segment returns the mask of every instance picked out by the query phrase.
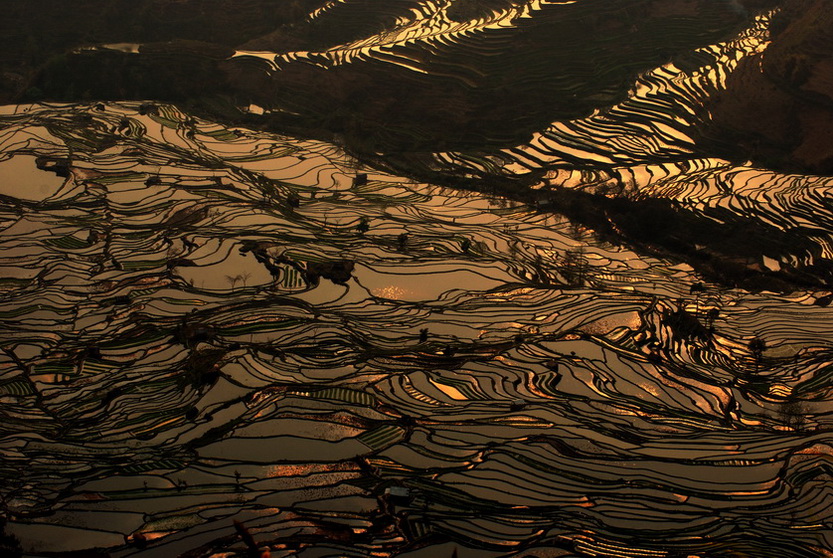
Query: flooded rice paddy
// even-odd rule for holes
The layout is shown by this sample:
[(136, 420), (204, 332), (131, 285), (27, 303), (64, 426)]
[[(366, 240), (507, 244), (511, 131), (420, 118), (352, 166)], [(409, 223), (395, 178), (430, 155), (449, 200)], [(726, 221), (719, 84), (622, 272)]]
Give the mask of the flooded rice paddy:
[[(562, 216), (506, 199), (425, 184), (359, 165), (333, 145), (213, 124), (162, 105), (149, 112), (136, 103), (10, 106), (2, 113), (0, 219), (0, 470), (3, 504), (12, 518), (7, 527), (32, 557), (100, 547), (116, 557), (239, 556), (248, 551), (236, 521), (272, 556), (587, 556), (614, 557), (821, 556), (833, 549), (830, 468), (833, 453), (830, 352), (833, 317), (826, 291), (750, 292), (706, 282), (689, 267), (604, 242)], [(801, 205), (814, 199), (795, 188), (775, 199)], [(754, 183), (755, 170), (742, 170), (732, 178)]]

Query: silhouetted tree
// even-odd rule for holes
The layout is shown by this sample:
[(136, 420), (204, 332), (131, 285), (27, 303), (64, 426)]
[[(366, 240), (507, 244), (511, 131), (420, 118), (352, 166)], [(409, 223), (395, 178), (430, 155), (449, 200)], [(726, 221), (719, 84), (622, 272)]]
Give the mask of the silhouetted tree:
[(762, 361), (763, 357), (763, 352), (766, 350), (767, 346), (765, 341), (758, 337), (756, 337), (751, 340), (747, 346), (752, 356), (755, 363), (755, 368), (757, 372), (758, 369)]
[(702, 282), (698, 282), (691, 285), (690, 290), (690, 294), (694, 294), (695, 298), (695, 316), (699, 317), (699, 306), (700, 298), (701, 294), (706, 291), (704, 284)]
[(7, 519), (0, 517), (0, 556), (7, 558), (18, 558), (23, 556), (19, 540), (15, 536), (5, 532), (5, 528), (7, 523)]
[(577, 250), (569, 250), (564, 253), (559, 268), (561, 274), (569, 285), (580, 287), (584, 285), (587, 276), (588, 264), (585, 256), (582, 249)]
[(230, 284), (231, 290), (233, 291), (237, 283), (237, 282), (241, 280), (241, 276), (240, 275), (234, 276), (226, 275), (225, 277), (226, 281)]
[(807, 408), (803, 402), (793, 399), (784, 403), (779, 410), (779, 415), (786, 426), (796, 431), (802, 430), (806, 423)]
[(718, 308), (711, 308), (707, 314), (707, 326), (710, 331), (714, 329), (714, 325), (715, 321), (719, 316), (720, 312)]
[(409, 235), (406, 231), (398, 236), (398, 246), (400, 251), (405, 251), (408, 249), (409, 239)]
[(705, 287), (703, 283), (701, 282), (697, 282), (699, 283), (695, 283), (690, 286), (690, 294), (702, 293), (705, 292)]

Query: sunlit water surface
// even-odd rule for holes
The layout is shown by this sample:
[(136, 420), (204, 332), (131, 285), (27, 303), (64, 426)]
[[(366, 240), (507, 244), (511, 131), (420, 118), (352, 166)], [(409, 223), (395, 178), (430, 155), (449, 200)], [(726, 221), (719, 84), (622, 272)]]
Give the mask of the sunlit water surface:
[[(5, 107), (0, 134), (0, 346), (0, 474), (10, 530), (32, 554), (102, 547), (115, 556), (205, 556), (246, 550), (232, 521), (240, 521), (273, 556), (448, 556), (457, 547), (460, 556), (714, 556), (725, 550), (807, 557), (833, 547), (830, 470), (831, 448), (830, 357), (833, 311), (818, 302), (825, 292), (753, 293), (705, 283), (686, 265), (666, 262), (598, 241), (590, 230), (515, 202), (410, 181), (358, 165), (332, 145), (225, 127), (188, 116), (167, 105), (143, 116), (138, 104)], [(408, 488), (408, 497), (384, 497), (390, 487)], [(760, 355), (748, 348), (753, 337), (766, 342)]]

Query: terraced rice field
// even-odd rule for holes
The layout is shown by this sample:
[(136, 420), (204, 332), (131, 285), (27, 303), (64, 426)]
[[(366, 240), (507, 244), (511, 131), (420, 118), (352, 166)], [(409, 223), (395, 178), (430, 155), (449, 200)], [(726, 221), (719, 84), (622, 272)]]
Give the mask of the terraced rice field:
[[(18, 188), (3, 194), (2, 464), (5, 504), (16, 515), (9, 527), (34, 553), (103, 546), (117, 556), (173, 556), (192, 550), (243, 549), (231, 520), (239, 520), (275, 555), (365, 556), (423, 551), (450, 554), (452, 540), (466, 556), (526, 555), (552, 545), (579, 556), (707, 555), (725, 547), (763, 556), (769, 546), (798, 557), (830, 546), (829, 471), (831, 413), (829, 359), (833, 317), (814, 292), (752, 294), (702, 283), (687, 265), (675, 265), (599, 241), (561, 217), (509, 201), (446, 189), (363, 168), (328, 144), (222, 127), (165, 107), (143, 116), (136, 104), (114, 103), (103, 106), (28, 106), (6, 111), (1, 141), (5, 162), (28, 172)], [(389, 486), (407, 487), (411, 497), (397, 502), (382, 495)], [(768, 347), (756, 361), (747, 346), (755, 337)], [(790, 414), (787, 397), (803, 406), (800, 420)]]
[[(110, 102), (0, 106), (0, 502), (27, 556), (80, 555), (126, 557), (252, 556), (256, 546), (273, 557), (764, 557), (830, 556), (833, 551), (833, 383), (831, 291), (806, 287), (752, 291), (710, 282), (687, 263), (610, 241), (551, 207), (427, 183), (360, 162), (334, 144), (219, 124), (164, 103)], [(447, 151), (422, 159), (432, 172), (471, 178), (495, 172), (510, 180), (543, 170), (535, 190), (569, 189), (634, 200), (668, 199), (700, 218), (764, 225), (800, 236), (814, 251), (789, 247), (742, 262), (758, 271), (798, 268), (831, 259), (830, 178), (781, 174), (705, 156), (690, 131), (700, 103), (739, 59), (766, 48), (766, 15), (735, 39), (698, 50), (699, 70), (667, 64), (642, 75), (625, 101), (587, 118), (555, 122), (529, 142), (488, 155)], [(239, 51), (236, 57), (269, 57), (275, 71), (297, 62), (336, 66), (366, 60), (437, 73), (409, 55), (414, 48), (460, 48), (472, 32), (501, 34), (536, 11), (573, 3), (534, 1), (478, 19), (455, 21), (439, 3), (392, 3), (389, 16), (399, 22), (388, 34), (318, 53), (265, 54)], [(344, 8), (337, 0), (309, 16), (313, 19)]]

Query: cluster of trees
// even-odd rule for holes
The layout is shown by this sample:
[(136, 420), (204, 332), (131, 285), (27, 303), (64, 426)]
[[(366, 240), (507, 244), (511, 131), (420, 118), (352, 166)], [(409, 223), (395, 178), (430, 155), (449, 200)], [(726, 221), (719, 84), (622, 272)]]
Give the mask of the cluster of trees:
[(0, 555), (9, 558), (18, 558), (23, 556), (21, 546), (19, 540), (13, 535), (6, 533), (5, 529), (7, 522), (6, 518), (0, 517)]
[(228, 282), (232, 291), (234, 290), (237, 283), (242, 283), (243, 287), (246, 287), (248, 279), (250, 279), (252, 275), (248, 272), (244, 272), (233, 276), (229, 275), (224, 276), (227, 282)]
[(588, 276), (589, 264), (583, 250), (581, 248), (574, 250), (567, 250), (562, 257), (557, 268), (559, 272), (566, 282), (571, 286), (580, 287), (584, 286)]
[[(788, 397), (779, 405), (777, 413), (779, 419), (783, 425), (795, 431), (801, 431), (806, 427), (809, 410), (806, 403), (792, 395)], [(754, 370), (751, 377), (752, 385), (755, 386), (754, 381), (757, 377), (761, 367), (767, 364), (767, 357), (765, 357), (765, 353), (768, 347), (766, 341), (761, 338), (756, 336), (747, 343), (747, 348), (754, 364)], [(761, 382), (761, 387), (766, 386), (767, 390), (769, 384)]]
[(785, 426), (799, 432), (805, 427), (808, 411), (807, 407), (803, 402), (793, 399), (789, 399), (780, 406), (779, 412), (779, 416)]

